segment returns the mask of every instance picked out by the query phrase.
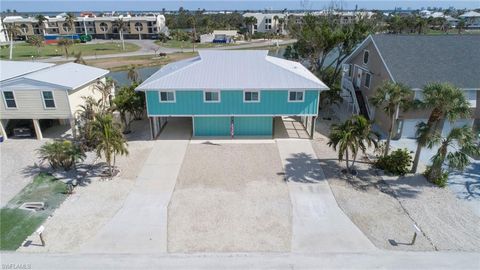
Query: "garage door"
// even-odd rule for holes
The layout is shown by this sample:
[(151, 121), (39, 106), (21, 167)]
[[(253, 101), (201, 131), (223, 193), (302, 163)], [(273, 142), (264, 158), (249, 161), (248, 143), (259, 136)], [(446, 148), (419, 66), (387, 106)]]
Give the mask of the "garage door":
[(416, 125), (422, 121), (427, 121), (427, 119), (411, 119), (407, 120), (403, 120), (403, 124), (401, 136), (403, 138), (416, 138), (416, 132), (417, 128)]
[(230, 136), (230, 129), (231, 117), (194, 117), (194, 136)]
[(272, 136), (272, 129), (273, 117), (234, 117), (234, 126), (235, 136)]
[[(271, 136), (272, 134), (273, 117), (234, 117), (234, 136)], [(194, 117), (194, 136), (231, 136), (231, 117)]]

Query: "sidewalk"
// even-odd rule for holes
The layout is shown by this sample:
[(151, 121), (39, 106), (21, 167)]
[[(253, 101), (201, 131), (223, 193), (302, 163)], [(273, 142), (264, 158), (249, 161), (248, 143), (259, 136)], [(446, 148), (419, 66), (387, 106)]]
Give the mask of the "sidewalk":
[(301, 140), (290, 139), (286, 140), (276, 140), (283, 165), (292, 203), (293, 210), (292, 231), (293, 229), (292, 252), (297, 253), (336, 252), (363, 252), (377, 250), (368, 239), (352, 222), (339, 207), (331, 191), (309, 140)]

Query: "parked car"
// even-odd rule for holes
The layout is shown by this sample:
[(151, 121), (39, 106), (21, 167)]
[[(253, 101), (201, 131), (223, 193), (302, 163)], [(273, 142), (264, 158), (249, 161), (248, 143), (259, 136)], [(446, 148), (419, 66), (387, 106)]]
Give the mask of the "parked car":
[(14, 128), (13, 131), (13, 135), (16, 137), (31, 137), (32, 135), (31, 129), (26, 127), (20, 127), (18, 128)]

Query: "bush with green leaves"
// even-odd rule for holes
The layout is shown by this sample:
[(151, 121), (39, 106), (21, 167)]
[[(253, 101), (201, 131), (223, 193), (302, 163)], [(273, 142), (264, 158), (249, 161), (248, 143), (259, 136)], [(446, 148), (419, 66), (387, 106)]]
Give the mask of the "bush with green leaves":
[[(435, 178), (430, 179), (429, 181), (438, 186), (443, 188), (446, 187), (448, 179), (449, 173), (448, 171), (442, 170), (440, 176)], [(431, 174), (432, 170), (432, 167), (430, 166), (429, 165), (423, 174), (427, 179), (428, 179)]]
[(388, 173), (395, 175), (403, 175), (407, 173), (412, 163), (412, 157), (407, 149), (398, 149), (388, 154), (390, 155), (380, 157), (375, 163), (375, 167), (383, 170)]
[(47, 161), (53, 169), (57, 169), (61, 168), (65, 170), (69, 170), (75, 167), (76, 163), (84, 160), (86, 156), (80, 147), (68, 140), (56, 140), (52, 142), (47, 142), (38, 149), (37, 151), (42, 162)]

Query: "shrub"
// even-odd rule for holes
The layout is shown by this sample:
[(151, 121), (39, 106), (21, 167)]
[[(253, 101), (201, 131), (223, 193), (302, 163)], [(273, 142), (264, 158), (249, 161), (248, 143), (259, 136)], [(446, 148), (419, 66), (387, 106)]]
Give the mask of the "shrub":
[(86, 157), (82, 150), (78, 146), (67, 140), (58, 140), (51, 142), (47, 142), (43, 145), (37, 151), (42, 161), (48, 161), (50, 165), (53, 169), (57, 169), (62, 168), (65, 170), (70, 170), (79, 161), (83, 161)]
[(412, 158), (409, 153), (407, 149), (398, 149), (385, 156), (380, 158), (376, 161), (375, 166), (376, 167), (394, 175), (403, 175), (408, 172), (412, 162)]
[(431, 171), (431, 167), (429, 166), (428, 166), (423, 175), (431, 182), (436, 185), (443, 188), (446, 187), (448, 179), (448, 171), (445, 171), (443, 169), (440, 177), (431, 179), (430, 180), (431, 177), (429, 177)]

